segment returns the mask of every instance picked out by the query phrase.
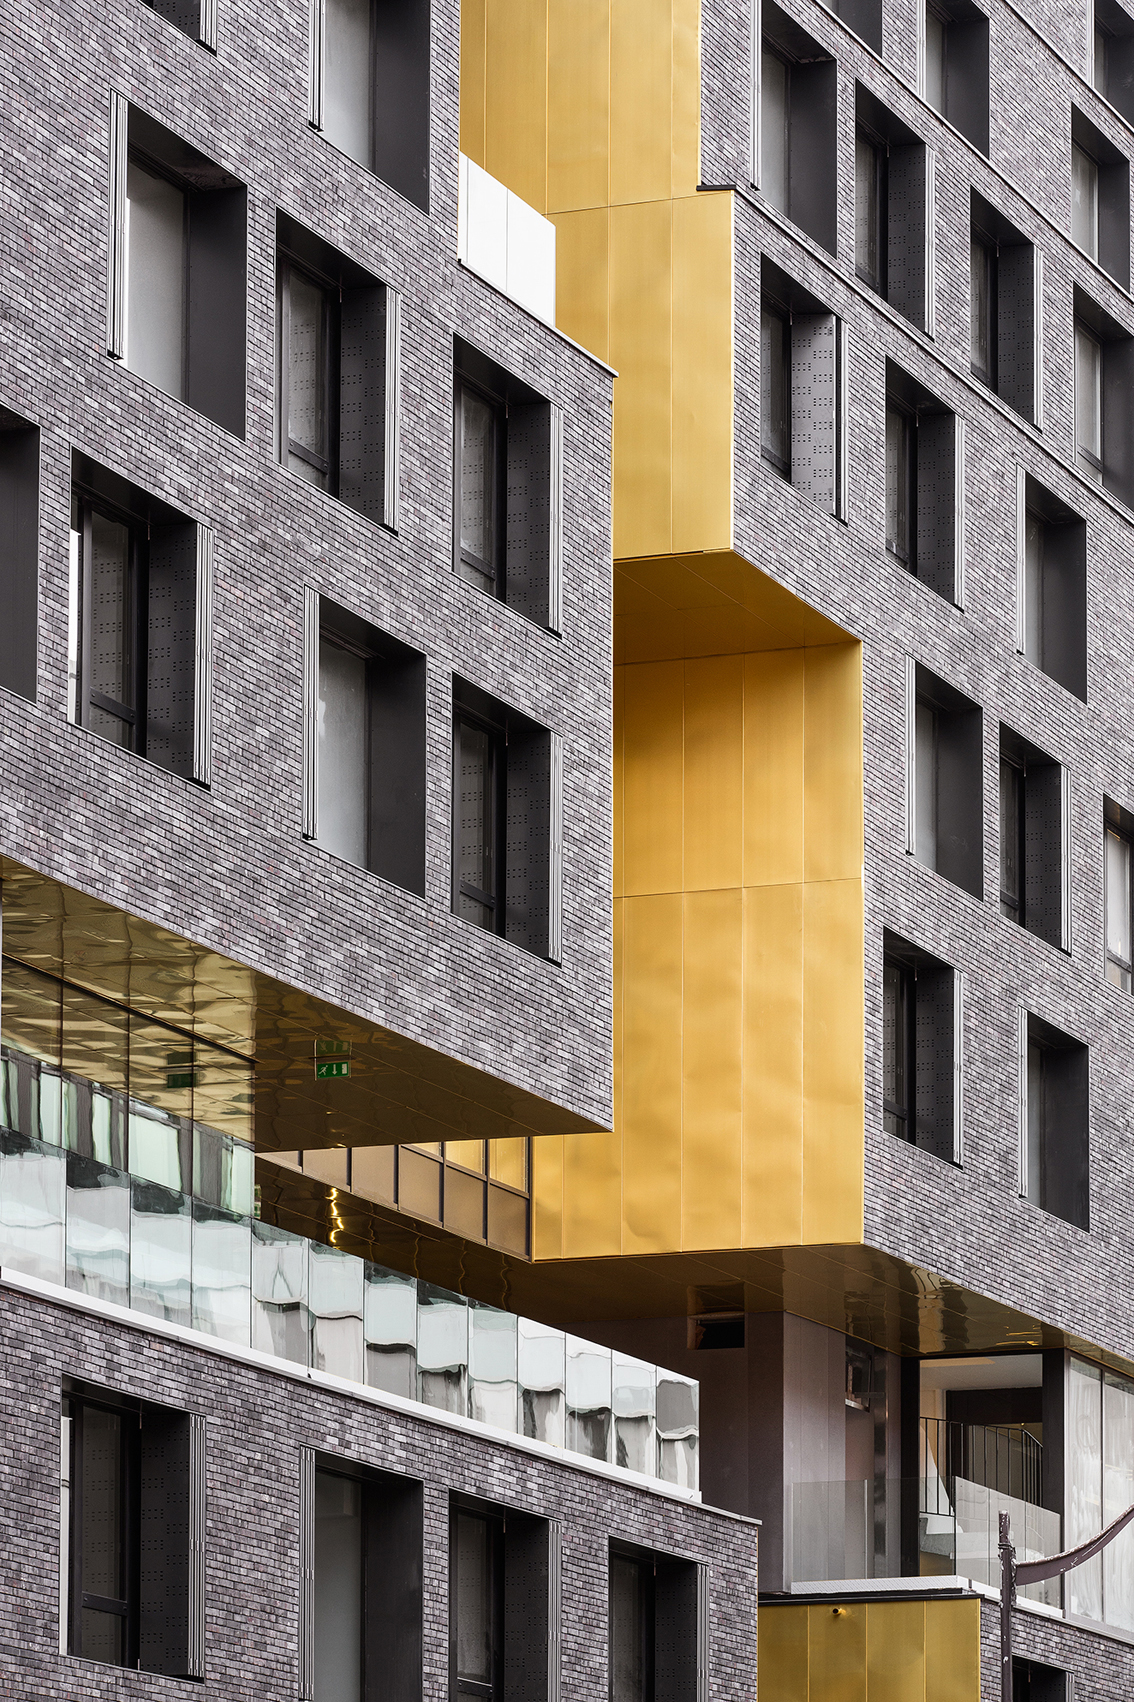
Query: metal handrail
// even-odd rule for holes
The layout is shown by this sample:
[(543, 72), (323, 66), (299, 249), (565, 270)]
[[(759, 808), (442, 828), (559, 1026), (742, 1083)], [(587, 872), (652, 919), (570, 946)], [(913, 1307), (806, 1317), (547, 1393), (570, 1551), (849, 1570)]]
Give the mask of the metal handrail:
[(999, 1549), (1001, 1561), (1000, 1620), (1001, 1638), (1001, 1702), (1013, 1702), (1012, 1647), (1012, 1626), (1011, 1611), (1015, 1604), (1017, 1583), (1025, 1585), (1065, 1574), (1092, 1559), (1134, 1521), (1133, 1504), (1099, 1533), (1073, 1550), (1017, 1565), (1010, 1535), (1010, 1516), (1002, 1511), (999, 1516)]
[(988, 1426), (922, 1417), (920, 1421), (927, 1459), (932, 1458), (943, 1481), (962, 1478), (1035, 1505), (1042, 1506), (1043, 1445), (1024, 1425)]

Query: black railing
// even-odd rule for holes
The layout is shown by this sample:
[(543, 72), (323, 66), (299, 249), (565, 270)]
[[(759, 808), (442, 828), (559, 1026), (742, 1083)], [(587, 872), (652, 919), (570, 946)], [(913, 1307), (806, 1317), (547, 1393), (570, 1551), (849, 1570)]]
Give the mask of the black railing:
[(923, 1417), (920, 1421), (925, 1456), (922, 1477), (927, 1484), (936, 1476), (948, 1484), (957, 1477), (1040, 1507), (1043, 1503), (1043, 1444), (1024, 1426), (985, 1426)]

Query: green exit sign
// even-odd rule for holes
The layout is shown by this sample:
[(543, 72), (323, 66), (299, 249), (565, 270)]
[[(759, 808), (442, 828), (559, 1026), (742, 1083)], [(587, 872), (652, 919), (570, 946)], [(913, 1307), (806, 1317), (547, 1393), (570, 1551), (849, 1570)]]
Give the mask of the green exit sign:
[(349, 1078), (351, 1071), (350, 1060), (346, 1058), (315, 1059), (315, 1079), (320, 1080), (327, 1080)]

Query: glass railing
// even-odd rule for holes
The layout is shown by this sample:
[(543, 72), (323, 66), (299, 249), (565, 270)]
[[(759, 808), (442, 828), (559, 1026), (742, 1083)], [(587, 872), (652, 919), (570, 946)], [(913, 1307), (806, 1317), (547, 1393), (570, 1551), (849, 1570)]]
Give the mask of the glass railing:
[(605, 1461), (692, 1491), (698, 1484), (698, 1382), (259, 1221), (253, 1210), (253, 1150), (234, 1137), (44, 1064), (23, 1051), (0, 1048), (0, 1266), (444, 1411), (471, 1417), (588, 1459)]
[[(787, 1575), (793, 1584), (901, 1576), (901, 1535), (905, 1515), (918, 1517), (918, 1576), (958, 1576), (999, 1587), (999, 1513), (1008, 1512), (1019, 1562), (1060, 1552), (1061, 1520), (1057, 1513), (992, 1488), (961, 1478), (934, 1475), (913, 1479), (826, 1481), (793, 1484), (789, 1491)], [(1028, 1598), (1059, 1606), (1058, 1579), (1028, 1586), (1020, 1592)]]

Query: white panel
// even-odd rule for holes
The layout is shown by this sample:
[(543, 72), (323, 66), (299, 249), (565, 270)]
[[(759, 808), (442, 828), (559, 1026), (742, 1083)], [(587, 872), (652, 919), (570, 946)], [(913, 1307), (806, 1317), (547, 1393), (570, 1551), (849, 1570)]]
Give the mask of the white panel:
[(1021, 465), (1016, 467), (1016, 619), (1015, 623), (1016, 649), (1019, 654), (1024, 654), (1026, 650), (1028, 613), (1027, 606), (1027, 534), (1026, 493), (1026, 471)]
[(955, 969), (953, 977), (953, 1088), (953, 1108), (954, 1118), (953, 1141), (953, 1159), (956, 1164), (962, 1165), (964, 1161), (964, 1013), (965, 976), (961, 971)]
[(217, 52), (217, 0), (200, 0), (199, 40), (204, 47), (213, 53)]
[(202, 1414), (189, 1414), (189, 1575), (188, 1650), (188, 1676), (195, 1679), (205, 1679), (207, 1490), (206, 1420)]
[(1043, 267), (1043, 254), (1037, 246), (1034, 251), (1034, 333), (1035, 339), (1033, 369), (1034, 373), (1034, 422), (1041, 431), (1044, 425), (1043, 346), (1044, 340)]
[(324, 21), (323, 0), (309, 0), (309, 122), (317, 131), (323, 127), (323, 71)]
[(506, 290), (507, 278), (508, 190), (472, 161), (466, 163), (467, 178), (464, 263), (502, 291)]
[(555, 225), (510, 191), (507, 198), (507, 292), (513, 299), (550, 324), (555, 323)]
[(306, 587), (304, 593), (303, 712), (303, 836), (308, 839), (316, 839), (318, 828), (318, 749), (317, 728), (319, 640), (319, 596), (312, 588)]
[(849, 330), (845, 321), (838, 319), (836, 323), (836, 382), (837, 386), (836, 421), (836, 478), (835, 517), (846, 524), (849, 517)]
[(750, 0), (750, 175), (753, 186), (759, 188), (761, 181), (761, 82), (762, 42), (762, 0)]
[(386, 286), (385, 411), (384, 524), (396, 532), (398, 527), (400, 511), (399, 493), (400, 485), (401, 295)]
[(562, 960), (562, 892), (563, 870), (563, 746), (561, 737), (553, 733), (550, 738), (550, 828), (548, 957), (556, 963)]
[(299, 1696), (302, 1702), (315, 1702), (314, 1676), (315, 1672), (315, 1638), (314, 1633), (315, 1581), (315, 1455), (312, 1449), (301, 1446), (299, 1464), (300, 1519), (299, 1528)]
[(563, 524), (562, 501), (563, 420), (561, 411), (552, 405), (550, 415), (550, 479), (548, 625), (552, 632), (560, 632), (562, 628), (562, 530)]
[(955, 508), (954, 537), (955, 554), (954, 567), (954, 598), (957, 608), (964, 610), (966, 602), (965, 521), (966, 517), (965, 484), (965, 462), (966, 428), (964, 419), (957, 415), (955, 423), (955, 473), (954, 486)]
[(194, 746), (193, 777), (200, 785), (211, 785), (212, 631), (213, 587), (213, 534), (210, 528), (199, 526), (197, 532), (196, 610), (196, 666), (194, 712)]
[(1072, 878), (1071, 799), (1071, 769), (1065, 764), (1060, 766), (1060, 811), (1061, 945), (1064, 951), (1070, 953), (1072, 949)]
[(185, 194), (174, 185), (130, 160), (127, 171), (127, 249), (124, 359), (129, 368), (173, 397), (182, 398), (184, 389), (185, 261)]
[(908, 855), (916, 854), (916, 666), (912, 657), (907, 656), (904, 660), (905, 729), (905, 784), (906, 848)]
[(109, 136), (109, 202), (110, 212), (107, 307), (107, 351), (113, 358), (123, 358), (125, 336), (126, 236), (126, 206), (129, 104), (121, 94), (111, 93)]
[(925, 298), (924, 323), (927, 333), (931, 338), (935, 336), (935, 279), (936, 239), (935, 235), (936, 213), (936, 152), (927, 146), (925, 152), (926, 181), (925, 186)]
[(1028, 1017), (1026, 1009), (1019, 1008), (1018, 1015), (1018, 1191), (1021, 1197), (1027, 1198), (1029, 1168), (1028, 1129), (1029, 1110), (1028, 1101)]
[(79, 719), (78, 706), (78, 683), (80, 647), (80, 566), (82, 535), (78, 530), (71, 530), (69, 537), (67, 687), (67, 715), (70, 722), (77, 723)]

